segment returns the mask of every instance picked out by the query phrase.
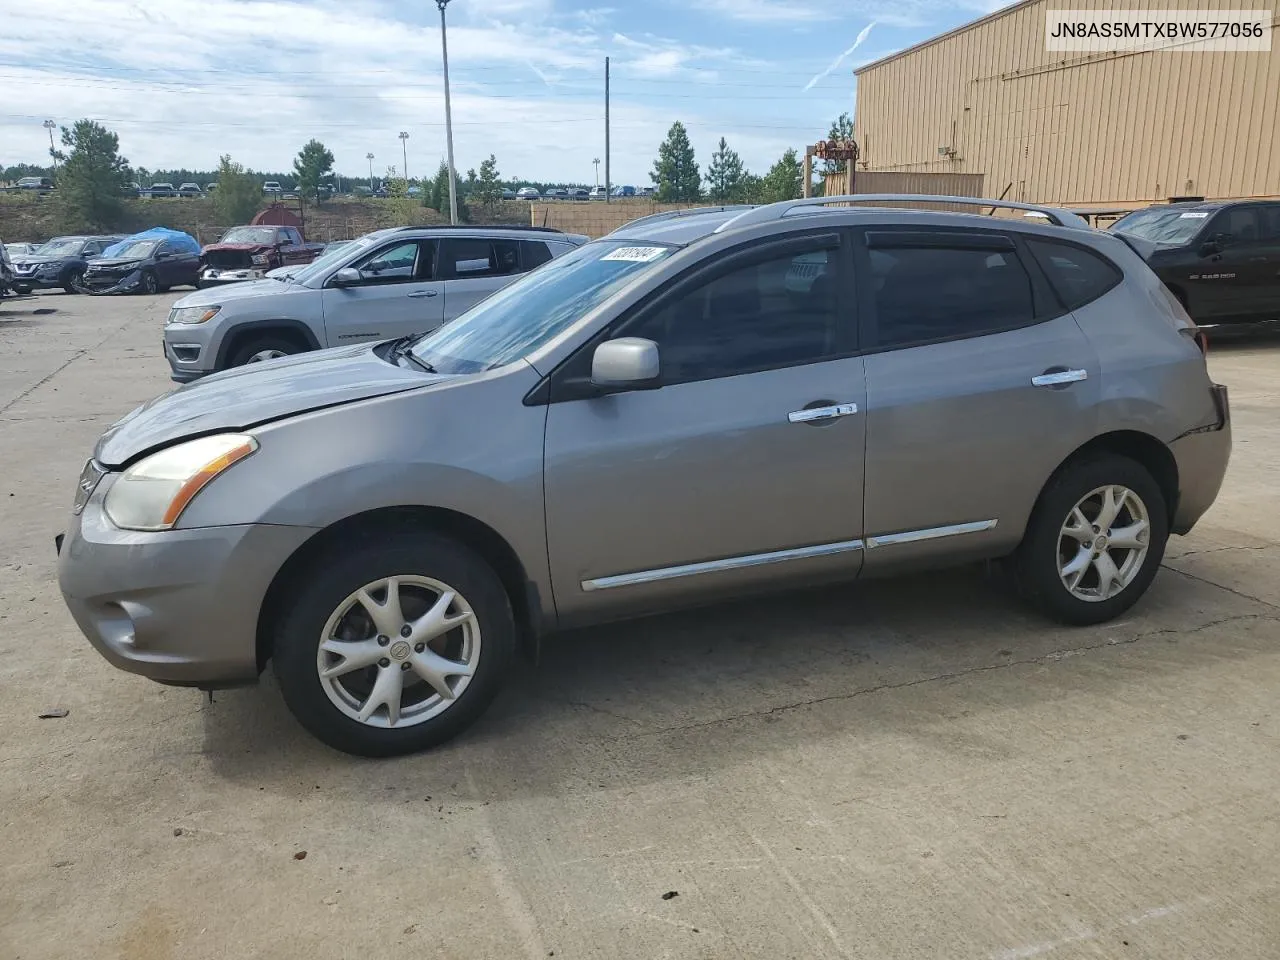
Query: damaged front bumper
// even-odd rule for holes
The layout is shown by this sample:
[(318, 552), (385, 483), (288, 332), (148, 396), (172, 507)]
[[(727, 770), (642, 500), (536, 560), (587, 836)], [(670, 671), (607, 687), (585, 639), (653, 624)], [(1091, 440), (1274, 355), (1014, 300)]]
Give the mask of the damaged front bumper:
[(267, 268), (249, 267), (233, 267), (229, 268), (217, 267), (207, 267), (202, 270), (199, 278), (200, 286), (208, 286), (257, 280), (265, 277)]
[(134, 292), (142, 286), (142, 270), (138, 268), (121, 277), (111, 276), (94, 276), (90, 274), (85, 274), (76, 288), (79, 292), (94, 295), (120, 294)]

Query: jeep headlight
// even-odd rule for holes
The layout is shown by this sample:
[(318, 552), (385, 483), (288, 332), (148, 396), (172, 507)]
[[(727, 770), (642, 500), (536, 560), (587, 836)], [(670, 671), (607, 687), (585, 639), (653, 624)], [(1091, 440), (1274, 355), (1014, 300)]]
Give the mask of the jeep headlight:
[(266, 265), (270, 259), (268, 254), (262, 253), (264, 254), (253, 254), (250, 261), (255, 265)]
[(168, 318), (170, 323), (195, 324), (207, 322), (219, 313), (221, 309), (220, 305), (207, 306), (176, 307), (172, 309)]
[(106, 495), (104, 508), (111, 521), (119, 528), (144, 531), (171, 529), (186, 507), (204, 486), (235, 463), (249, 456), (259, 448), (255, 437), (242, 434), (221, 434), (180, 443), (147, 457), (125, 470)]

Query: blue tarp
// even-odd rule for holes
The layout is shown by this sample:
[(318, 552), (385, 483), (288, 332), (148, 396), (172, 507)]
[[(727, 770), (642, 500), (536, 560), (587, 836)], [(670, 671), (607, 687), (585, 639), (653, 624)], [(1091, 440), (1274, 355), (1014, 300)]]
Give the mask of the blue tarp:
[(104, 259), (117, 256), (118, 251), (123, 249), (125, 245), (138, 240), (153, 239), (168, 240), (180, 248), (196, 254), (200, 254), (201, 246), (193, 237), (186, 233), (162, 227), (156, 227), (133, 235), (120, 242), (105, 249), (101, 255)]

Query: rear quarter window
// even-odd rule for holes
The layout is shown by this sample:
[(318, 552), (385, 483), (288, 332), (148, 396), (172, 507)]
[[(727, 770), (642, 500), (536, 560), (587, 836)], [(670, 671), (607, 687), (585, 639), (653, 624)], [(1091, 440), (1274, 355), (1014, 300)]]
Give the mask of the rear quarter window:
[(1097, 299), (1120, 283), (1122, 271), (1103, 256), (1079, 246), (1042, 239), (1027, 239), (1027, 245), (1066, 310), (1074, 310)]

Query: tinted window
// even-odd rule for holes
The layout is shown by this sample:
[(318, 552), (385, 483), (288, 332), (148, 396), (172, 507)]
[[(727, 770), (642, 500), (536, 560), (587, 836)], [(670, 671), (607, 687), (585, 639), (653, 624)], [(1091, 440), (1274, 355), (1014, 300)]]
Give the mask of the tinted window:
[(872, 280), (879, 345), (892, 347), (945, 339), (978, 336), (1035, 322), (1031, 280), (1013, 251), (995, 251), (976, 248), (952, 248), (932, 246), (871, 249)]
[(553, 259), (550, 249), (545, 242), (537, 241), (521, 241), (524, 255), (524, 269), (531, 270)]
[(1226, 233), (1234, 243), (1250, 243), (1260, 241), (1261, 235), (1259, 209), (1255, 207), (1239, 207), (1223, 211), (1213, 221), (1211, 233)]
[(444, 261), (452, 275), (459, 279), (477, 277), (510, 275), (520, 271), (518, 242), (513, 240), (490, 240), (479, 238), (451, 238), (443, 241)]
[(1280, 205), (1273, 205), (1260, 208), (1260, 215), (1262, 223), (1262, 239), (1272, 243), (1280, 241)]
[(837, 306), (836, 265), (839, 253), (833, 249), (775, 258), (730, 272), (674, 300), (625, 330), (626, 335), (647, 338), (659, 344), (664, 383), (680, 383), (819, 361), (840, 353), (840, 316)]
[(1066, 309), (1071, 310), (1090, 302), (1108, 291), (1120, 281), (1121, 273), (1114, 265), (1099, 255), (1075, 246), (1052, 241), (1028, 239), (1027, 244), (1048, 278)]

